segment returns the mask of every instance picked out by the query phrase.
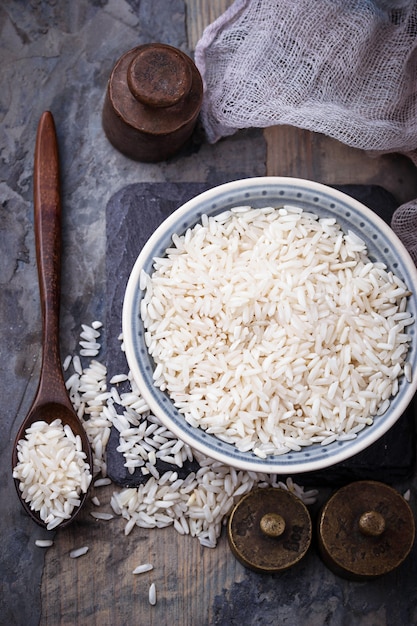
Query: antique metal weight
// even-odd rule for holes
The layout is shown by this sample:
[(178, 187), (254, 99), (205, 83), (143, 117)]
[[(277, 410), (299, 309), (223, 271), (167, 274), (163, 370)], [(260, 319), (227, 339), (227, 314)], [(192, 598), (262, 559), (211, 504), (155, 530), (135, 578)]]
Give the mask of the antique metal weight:
[(394, 570), (404, 561), (413, 546), (415, 535), (415, 526), (412, 512), (407, 502), (397, 491), (385, 484), (374, 481), (357, 481), (343, 487), (333, 494), (321, 511), (318, 522), (318, 543), (320, 553), (325, 564), (337, 575), (353, 580), (367, 580), (375, 578)]
[(233, 509), (228, 521), (228, 538), (230, 547), (234, 555), (244, 566), (261, 573), (275, 573), (283, 571), (298, 563), (305, 555), (310, 545), (312, 536), (312, 527), (310, 515), (305, 505), (300, 499), (290, 492), (282, 489), (272, 488), (259, 488), (250, 492), (239, 501)]
[(144, 162), (155, 162), (164, 160), (174, 155), (190, 137), (194, 129), (201, 107), (203, 95), (203, 84), (198, 70), (191, 58), (181, 51), (169, 45), (158, 43), (140, 45), (125, 53), (116, 63), (109, 79), (103, 109), (102, 121), (105, 134), (114, 147), (130, 158)]

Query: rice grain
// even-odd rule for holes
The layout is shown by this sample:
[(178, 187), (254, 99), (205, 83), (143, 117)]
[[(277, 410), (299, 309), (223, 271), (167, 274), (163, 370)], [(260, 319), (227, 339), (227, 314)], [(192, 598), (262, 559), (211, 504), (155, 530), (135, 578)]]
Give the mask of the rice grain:
[(148, 599), (149, 597), (149, 602), (152, 606), (156, 605), (157, 598), (156, 595), (156, 588), (155, 583), (152, 583), (149, 588)]
[(140, 565), (135, 568), (132, 573), (133, 574), (135, 575), (144, 573), (152, 570), (153, 569), (153, 565), (149, 563), (145, 563), (145, 564)]
[(108, 513), (92, 511), (91, 510), (90, 515), (93, 517), (98, 520), (103, 520), (108, 521), (114, 518), (114, 515)]
[(39, 547), (45, 548), (50, 547), (53, 545), (53, 541), (51, 540), (41, 540), (39, 539), (35, 541), (35, 545)]
[(81, 556), (85, 555), (88, 551), (89, 550), (88, 546), (84, 546), (77, 549), (72, 550), (69, 555), (71, 559), (72, 558), (78, 558)]

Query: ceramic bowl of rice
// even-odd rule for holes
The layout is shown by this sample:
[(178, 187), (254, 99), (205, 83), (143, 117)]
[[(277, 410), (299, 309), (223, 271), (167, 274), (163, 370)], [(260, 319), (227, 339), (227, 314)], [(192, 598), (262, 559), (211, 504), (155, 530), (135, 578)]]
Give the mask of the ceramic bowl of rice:
[(288, 475), (330, 467), (364, 450), (387, 432), (405, 411), (417, 390), (415, 319), (417, 312), (417, 270), (407, 251), (388, 225), (367, 207), (341, 192), (315, 182), (291, 178), (263, 177), (235, 181), (214, 188), (185, 203), (161, 224), (144, 246), (129, 277), (123, 308), (123, 339), (130, 371), (151, 411), (179, 438), (207, 456), (240, 469)]

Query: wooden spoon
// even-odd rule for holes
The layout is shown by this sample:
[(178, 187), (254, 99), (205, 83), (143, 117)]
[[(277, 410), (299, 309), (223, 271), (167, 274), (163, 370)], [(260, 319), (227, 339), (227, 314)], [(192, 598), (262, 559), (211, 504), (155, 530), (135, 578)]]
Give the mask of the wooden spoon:
[[(87, 435), (81, 422), (74, 410), (65, 386), (60, 357), (59, 338), (60, 282), (61, 258), (61, 213), (58, 146), (53, 115), (47, 110), (40, 119), (37, 132), (34, 163), (34, 220), (37, 262), (42, 316), (42, 359), (39, 383), (33, 403), (16, 436), (12, 456), (12, 467), (18, 463), (17, 446), (18, 441), (24, 438), (26, 430), (36, 421), (42, 420), (50, 424), (53, 420), (60, 419), (63, 425), (69, 424), (74, 434), (80, 436), (84, 453), (92, 475), (93, 463), (92, 451)], [(24, 501), (19, 486), (19, 480), (14, 478), (16, 489), (23, 506), (32, 519), (42, 526), (47, 527), (38, 512), (31, 510), (30, 504)], [(81, 504), (73, 509), (71, 517), (61, 522), (58, 527), (66, 526), (75, 518), (86, 498), (86, 493), (80, 495)]]

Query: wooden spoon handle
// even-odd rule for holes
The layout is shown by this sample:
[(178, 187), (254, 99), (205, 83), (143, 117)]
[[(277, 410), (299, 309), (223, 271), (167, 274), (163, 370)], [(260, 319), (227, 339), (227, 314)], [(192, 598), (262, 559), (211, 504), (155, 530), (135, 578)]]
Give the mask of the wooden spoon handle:
[(60, 358), (59, 339), (61, 251), (61, 212), (58, 145), (53, 115), (47, 110), (40, 119), (37, 132), (34, 163), (34, 219), (36, 251), (41, 304), (43, 337), (42, 344), (42, 362), (38, 396), (42, 395), (42, 401), (62, 401), (63, 378)]

